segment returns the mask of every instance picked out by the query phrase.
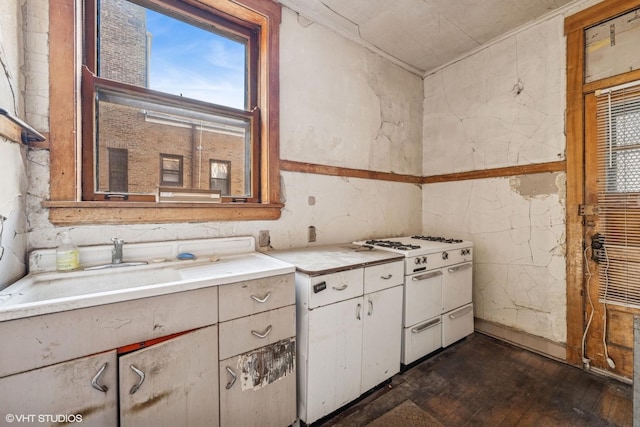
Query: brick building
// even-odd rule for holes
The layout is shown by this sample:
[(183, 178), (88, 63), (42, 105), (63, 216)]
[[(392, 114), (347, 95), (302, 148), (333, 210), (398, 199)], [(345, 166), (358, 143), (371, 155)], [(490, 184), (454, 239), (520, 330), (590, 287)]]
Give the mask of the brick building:
[[(101, 192), (132, 193), (157, 193), (158, 186), (168, 186), (192, 189), (221, 189), (223, 195), (246, 196), (249, 177), (245, 176), (247, 149), (243, 132), (237, 127), (228, 127), (212, 118), (207, 120), (185, 113), (148, 103), (144, 105), (134, 100), (101, 92), (98, 96), (97, 108), (99, 135), (97, 155), (97, 190)], [(149, 60), (154, 36), (147, 31), (146, 9), (124, 0), (109, 0), (101, 3), (100, 16), (100, 57), (99, 72), (101, 77), (143, 87), (149, 87)]]

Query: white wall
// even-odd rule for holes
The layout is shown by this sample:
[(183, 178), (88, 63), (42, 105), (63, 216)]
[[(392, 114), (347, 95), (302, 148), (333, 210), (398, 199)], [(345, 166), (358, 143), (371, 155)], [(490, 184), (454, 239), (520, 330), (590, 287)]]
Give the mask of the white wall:
[[(26, 234), (25, 195), (27, 188), (25, 149), (20, 143), (10, 142), (0, 136), (0, 289), (23, 275), (26, 269), (25, 262), (27, 239)], [(0, 107), (24, 119), (24, 104), (22, 94), (24, 83), (22, 72), (23, 63), (22, 8), (23, 0), (5, 0), (0, 9)]]
[[(293, 12), (284, 8), (281, 28), (280, 89), (281, 93), (280, 142), (282, 159), (355, 168), (419, 175), (421, 168), (422, 80), (361, 47), (314, 23), (301, 19)], [(352, 179), (287, 172), (281, 173), (282, 191), (286, 204), (279, 221), (218, 222), (194, 224), (156, 224), (121, 226), (105, 225), (59, 228), (49, 224), (47, 211), (40, 203), (48, 198), (48, 151), (32, 151), (29, 158), (28, 249), (54, 247), (59, 243), (61, 232), (68, 229), (74, 242), (79, 245), (104, 244), (114, 235), (131, 242), (241, 235), (258, 235), (259, 230), (270, 230), (272, 246), (277, 249), (306, 246), (308, 225), (317, 227), (317, 241), (314, 245), (345, 242), (381, 234), (402, 234), (419, 231), (420, 227), (421, 189), (415, 185), (359, 179)], [(46, 3), (46, 0), (28, 0), (35, 3)]]
[[(566, 91), (566, 40), (564, 36), (564, 16), (597, 2), (575, 2), (560, 15), (549, 16), (493, 43), (425, 78), (424, 125), (424, 175), (432, 175), (565, 160), (564, 120)], [(546, 173), (502, 178), (480, 179), (425, 185), (423, 189), (423, 227), (426, 232), (450, 235), (472, 240), (475, 245), (474, 297), (476, 318), (561, 344), (566, 342), (565, 173)]]

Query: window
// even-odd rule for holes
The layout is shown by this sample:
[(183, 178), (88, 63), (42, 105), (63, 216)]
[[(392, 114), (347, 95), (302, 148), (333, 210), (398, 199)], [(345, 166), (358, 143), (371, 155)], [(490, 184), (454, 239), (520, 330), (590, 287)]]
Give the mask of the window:
[(231, 162), (225, 161), (211, 160), (210, 165), (210, 190), (220, 190), (222, 196), (230, 195), (230, 176)]
[(165, 186), (183, 186), (183, 157), (173, 155), (161, 154), (160, 159), (160, 185)]
[(107, 191), (114, 192), (124, 193), (128, 191), (128, 153), (127, 149), (111, 148), (108, 150), (109, 160), (109, 167), (108, 172), (109, 178)]
[(259, 110), (256, 103), (258, 32), (206, 11), (183, 5), (169, 9), (167, 4), (141, 3), (137, 0), (96, 0), (96, 12), (88, 12), (85, 42), (86, 58), (83, 76), (83, 111), (85, 117), (95, 117), (94, 121), (84, 121), (86, 129), (83, 142), (84, 165), (93, 165), (96, 171), (85, 178), (96, 177), (94, 184), (87, 183), (83, 197), (88, 200), (110, 199), (115, 195), (99, 181), (106, 163), (100, 159), (105, 148), (114, 145), (127, 148), (129, 155), (128, 192), (116, 196), (128, 200), (154, 200), (160, 185), (165, 185), (165, 167), (158, 182), (148, 170), (149, 159), (168, 149), (183, 153), (185, 171), (193, 179), (169, 184), (200, 190), (208, 189), (209, 183), (201, 177), (208, 173), (205, 159), (212, 153), (225, 152), (230, 159), (237, 176), (232, 179), (239, 184), (229, 196), (254, 201), (258, 201), (257, 160), (259, 153), (257, 139), (259, 123)]
[[(116, 222), (174, 221), (242, 219), (277, 219), (280, 215), (278, 140), (278, 32), (281, 6), (271, 0), (208, 0), (204, 2), (186, 2), (171, 0), (61, 0), (51, 12), (50, 31), (50, 79), (57, 82), (51, 93), (51, 200), (47, 204), (53, 224), (114, 221), (109, 205), (121, 210), (125, 201), (132, 210), (118, 216)], [(209, 160), (221, 157), (230, 162), (229, 192), (219, 205), (187, 206), (199, 212), (156, 203), (157, 192), (166, 175), (160, 172), (158, 157), (168, 152), (182, 157), (182, 185), (188, 189), (208, 191), (211, 184)], [(119, 174), (120, 184), (112, 186), (110, 153), (116, 149), (127, 150), (127, 174)], [(73, 49), (74, 24), (83, 22), (84, 45)], [(231, 77), (214, 70), (211, 60), (232, 70)], [(160, 209), (153, 219), (139, 210), (149, 208)], [(76, 163), (76, 144), (83, 161)], [(74, 98), (78, 85), (81, 89), (81, 98)], [(82, 51), (82, 62), (72, 54)], [(82, 20), (75, 14), (85, 10)], [(171, 44), (164, 43), (165, 31)]]
[(600, 225), (599, 230), (602, 247), (596, 255), (600, 265), (598, 269), (600, 288), (599, 293), (600, 300), (608, 303), (634, 307), (640, 307), (640, 259), (638, 255), (640, 245), (640, 82), (632, 82), (608, 89), (596, 91), (597, 107), (597, 149), (598, 187), (597, 200)]

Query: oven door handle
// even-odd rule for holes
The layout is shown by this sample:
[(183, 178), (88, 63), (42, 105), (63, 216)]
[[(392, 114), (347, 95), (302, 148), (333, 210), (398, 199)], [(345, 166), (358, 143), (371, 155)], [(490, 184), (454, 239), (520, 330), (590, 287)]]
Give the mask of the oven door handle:
[(460, 265), (448, 268), (448, 272), (453, 273), (457, 272), (457, 271), (469, 268), (472, 266), (472, 263), (466, 263)]
[(419, 326), (412, 328), (411, 331), (413, 333), (419, 333), (440, 324), (441, 320), (439, 316), (438, 318), (434, 319)]
[(454, 312), (449, 314), (449, 318), (454, 319), (460, 318), (461, 317), (473, 311), (473, 307), (474, 306), (470, 305), (466, 307), (464, 307)]
[(414, 281), (418, 281), (430, 279), (436, 277), (443, 275), (443, 273), (440, 269), (436, 271), (430, 272), (425, 274), (419, 275), (412, 277), (413, 282)]

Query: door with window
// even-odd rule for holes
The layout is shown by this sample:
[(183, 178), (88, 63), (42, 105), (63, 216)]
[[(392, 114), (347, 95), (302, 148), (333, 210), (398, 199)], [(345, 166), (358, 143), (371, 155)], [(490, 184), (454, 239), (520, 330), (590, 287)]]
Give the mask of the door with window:
[(640, 82), (633, 82), (598, 90), (585, 97), (585, 180), (584, 185), (585, 203), (582, 208), (584, 216), (584, 253), (586, 301), (585, 313), (587, 324), (584, 340), (584, 359), (591, 366), (604, 369), (626, 377), (631, 377), (633, 373), (633, 315), (640, 312)]

